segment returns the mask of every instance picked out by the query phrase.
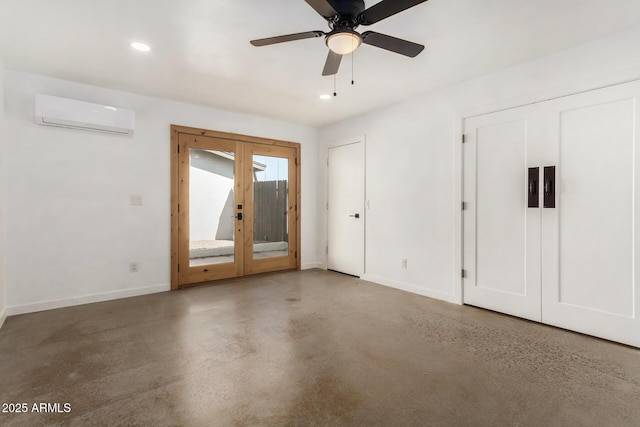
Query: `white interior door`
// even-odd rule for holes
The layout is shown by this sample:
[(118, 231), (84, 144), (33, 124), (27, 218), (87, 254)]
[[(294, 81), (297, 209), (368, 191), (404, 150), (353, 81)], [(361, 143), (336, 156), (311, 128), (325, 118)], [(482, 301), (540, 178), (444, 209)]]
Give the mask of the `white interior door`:
[(637, 132), (640, 116), (638, 105), (640, 98), (640, 83), (636, 82), (559, 99), (548, 103), (549, 125), (555, 148), (548, 153), (549, 164), (556, 165), (557, 209), (543, 209), (542, 220), (543, 322), (640, 347), (640, 323), (638, 309), (640, 305), (640, 288), (637, 275), (639, 262), (638, 233), (640, 205), (639, 137)]
[(328, 149), (328, 232), (327, 261), (329, 269), (356, 276), (364, 274), (365, 213), (364, 206), (365, 190), (364, 143), (360, 142), (335, 147)]
[(540, 208), (528, 208), (528, 167), (536, 166), (538, 161), (535, 151), (530, 148), (536, 135), (532, 130), (531, 122), (535, 120), (535, 107), (515, 109), (472, 118), (465, 120), (464, 169), (464, 199), (466, 207), (463, 213), (464, 241), (463, 264), (466, 276), (463, 280), (465, 303), (537, 321), (541, 320), (540, 295)]
[[(640, 263), (640, 169), (640, 138), (637, 131), (640, 120), (640, 81), (561, 98), (538, 104), (471, 118), (465, 121), (466, 143), (464, 147), (464, 198), (468, 205), (463, 215), (464, 237), (464, 302), (470, 304), (640, 347), (640, 286), (637, 274)], [(539, 166), (538, 208), (529, 207), (527, 182), (528, 168)]]

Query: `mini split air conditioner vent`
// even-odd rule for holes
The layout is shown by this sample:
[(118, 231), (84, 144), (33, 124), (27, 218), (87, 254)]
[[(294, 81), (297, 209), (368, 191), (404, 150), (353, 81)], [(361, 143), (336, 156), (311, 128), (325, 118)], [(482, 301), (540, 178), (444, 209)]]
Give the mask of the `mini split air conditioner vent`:
[(135, 115), (134, 111), (98, 104), (41, 94), (37, 94), (35, 101), (35, 123), (42, 125), (80, 129), (120, 135), (131, 135), (134, 129)]

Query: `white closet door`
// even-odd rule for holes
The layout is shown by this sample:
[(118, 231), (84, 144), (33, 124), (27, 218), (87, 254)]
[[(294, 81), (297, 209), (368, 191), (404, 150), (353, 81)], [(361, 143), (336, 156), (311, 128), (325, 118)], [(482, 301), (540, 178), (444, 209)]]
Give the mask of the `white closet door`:
[(640, 207), (639, 146), (638, 126), (640, 122), (638, 103), (640, 99), (640, 84), (636, 82), (563, 98), (545, 103), (545, 109), (549, 115), (547, 125), (554, 149), (548, 151), (545, 163), (556, 166), (556, 209), (542, 209), (542, 322), (640, 347), (640, 323), (638, 309), (640, 305), (640, 287), (638, 283)]
[(365, 158), (364, 143), (359, 142), (351, 144), (333, 147), (328, 150), (328, 252), (327, 259), (328, 269), (356, 276), (364, 275), (365, 261), (365, 213), (364, 209), (365, 187)]
[(534, 148), (537, 136), (533, 122), (537, 122), (537, 107), (531, 106), (465, 119), (464, 170), (463, 199), (467, 205), (463, 213), (463, 234), (464, 242), (463, 265), (466, 275), (464, 279), (464, 303), (481, 307), (537, 321), (541, 319), (540, 282), (540, 208), (528, 208), (528, 167), (539, 166), (540, 159)]

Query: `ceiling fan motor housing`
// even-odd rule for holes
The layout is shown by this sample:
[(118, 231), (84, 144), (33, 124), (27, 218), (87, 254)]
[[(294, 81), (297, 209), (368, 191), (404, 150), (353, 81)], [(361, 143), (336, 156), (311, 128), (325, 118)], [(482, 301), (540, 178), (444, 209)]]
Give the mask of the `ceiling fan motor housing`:
[(352, 29), (358, 26), (357, 18), (365, 9), (365, 5), (364, 0), (332, 0), (331, 3), (338, 15), (339, 21), (334, 24), (341, 26), (347, 25)]

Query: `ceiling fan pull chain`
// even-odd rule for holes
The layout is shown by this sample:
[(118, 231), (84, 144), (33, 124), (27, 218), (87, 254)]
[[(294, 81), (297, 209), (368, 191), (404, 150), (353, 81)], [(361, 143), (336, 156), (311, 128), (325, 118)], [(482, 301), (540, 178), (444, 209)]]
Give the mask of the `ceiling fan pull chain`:
[(355, 51), (353, 51), (351, 55), (352, 63), (352, 77), (351, 84), (354, 85), (354, 61)]
[(334, 89), (333, 96), (335, 97), (337, 96), (336, 81), (336, 74), (333, 75), (334, 79)]

